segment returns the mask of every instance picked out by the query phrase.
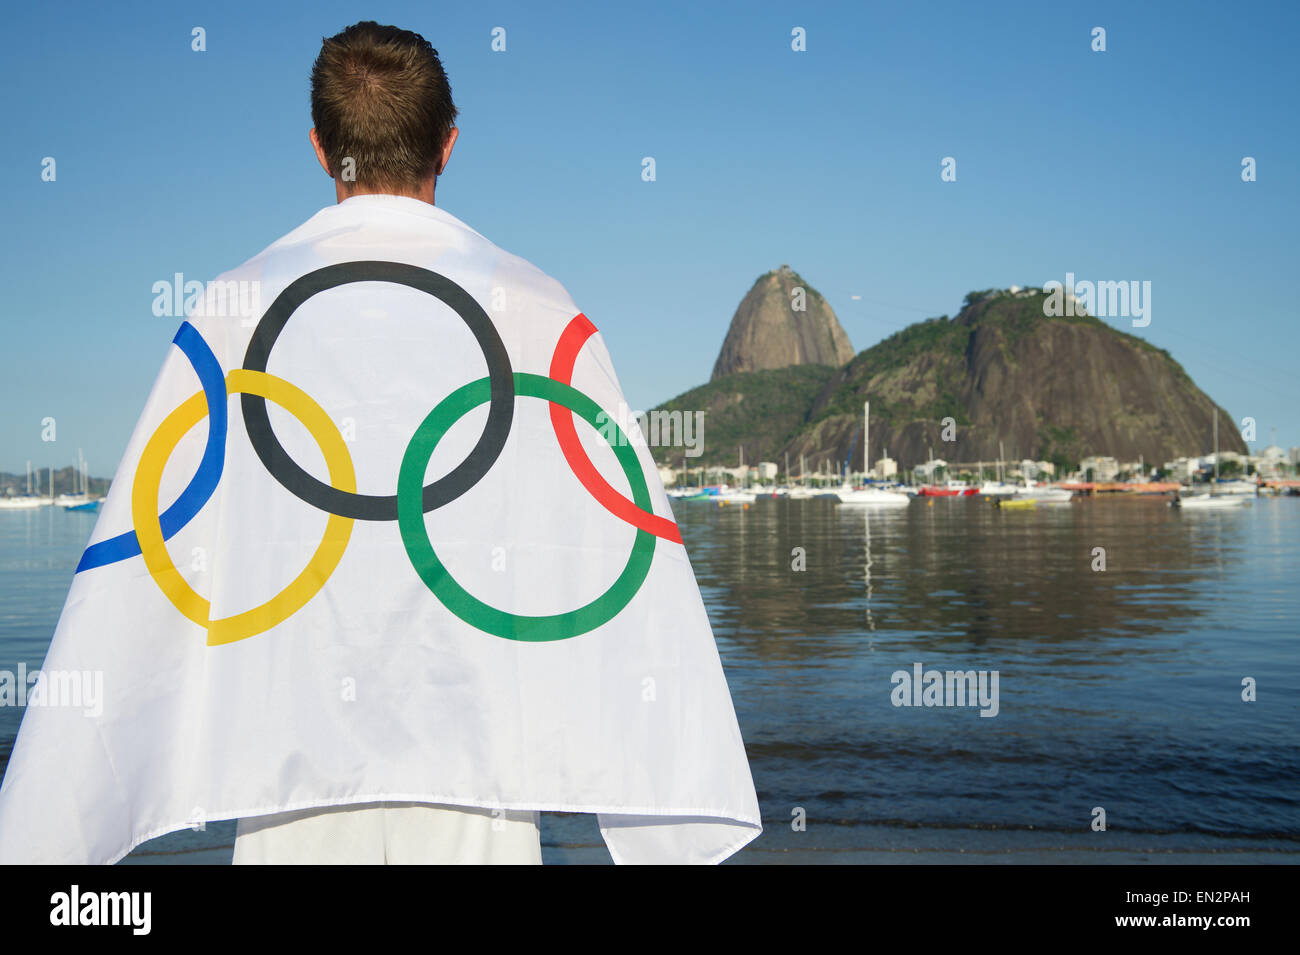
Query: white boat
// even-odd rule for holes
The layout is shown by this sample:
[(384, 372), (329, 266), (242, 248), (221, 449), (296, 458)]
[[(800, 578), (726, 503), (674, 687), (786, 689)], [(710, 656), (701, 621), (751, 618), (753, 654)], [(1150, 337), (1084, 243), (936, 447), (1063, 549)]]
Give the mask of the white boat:
[(712, 496), (711, 500), (728, 503), (754, 503), (757, 499), (757, 495), (742, 488), (722, 489), (718, 494)]
[(1008, 497), (1015, 494), (1017, 490), (1017, 486), (999, 481), (985, 481), (979, 487), (978, 492), (981, 496), (988, 497)]
[[(1186, 497), (1179, 491), (1170, 502), (1171, 507), (1189, 510), (1223, 509), (1237, 507), (1250, 503), (1250, 498), (1244, 494), (1232, 491), (1220, 493), (1218, 458), (1218, 411), (1216, 406), (1213, 426), (1215, 458), (1214, 480), (1208, 493), (1191, 495)], [(1228, 482), (1232, 484), (1249, 484), (1249, 482)], [(1253, 485), (1249, 485), (1252, 489), (1250, 493), (1254, 494)]]
[[(9, 496), (0, 497), (0, 509), (15, 510), (27, 510), (42, 507), (51, 503), (49, 498), (40, 496), (38, 486), (38, 493), (32, 494), (32, 469), (30, 460), (27, 460), (27, 469), (26, 494), (9, 497)], [(39, 473), (36, 480), (39, 486)]]
[(13, 510), (22, 510), (38, 508), (50, 504), (49, 499), (23, 495), (8, 497), (0, 497), (0, 509)]
[(72, 494), (61, 494), (52, 502), (66, 510), (77, 509), (85, 509), (97, 502), (88, 495), (88, 466), (82, 454), (82, 450), (78, 448), (78, 469), (75, 475), (77, 482), (77, 491)]
[[(756, 502), (757, 494), (743, 487), (733, 488), (724, 485), (720, 487), (718, 494), (710, 498), (721, 503), (737, 503), (746, 504)], [(744, 466), (743, 445), (739, 449), (739, 467), (743, 481), (747, 473)]]
[(1014, 497), (1022, 500), (1031, 499), (1039, 503), (1068, 503), (1073, 497), (1073, 493), (1067, 489), (1038, 485), (1018, 488)]
[(905, 493), (877, 488), (853, 488), (846, 485), (832, 491), (830, 495), (836, 498), (841, 504), (850, 505), (896, 507), (909, 505), (911, 499)]
[(1216, 495), (1210, 494), (1201, 494), (1187, 497), (1176, 497), (1170, 504), (1181, 509), (1192, 510), (1233, 508), (1250, 504), (1250, 498), (1235, 494)]
[(757, 496), (751, 492), (741, 491), (734, 491), (732, 492), (721, 493), (712, 498), (720, 503), (734, 503), (746, 504), (753, 503), (757, 500)]
[[(912, 499), (904, 492), (868, 486), (859, 488), (851, 486), (847, 481), (838, 488), (831, 489), (821, 496), (831, 497), (846, 505), (877, 507), (906, 507)], [(869, 425), (870, 419), (869, 402), (864, 402), (863, 425), (863, 475), (866, 480), (871, 473), (870, 462)], [(849, 463), (846, 459), (845, 465), (846, 473)]]

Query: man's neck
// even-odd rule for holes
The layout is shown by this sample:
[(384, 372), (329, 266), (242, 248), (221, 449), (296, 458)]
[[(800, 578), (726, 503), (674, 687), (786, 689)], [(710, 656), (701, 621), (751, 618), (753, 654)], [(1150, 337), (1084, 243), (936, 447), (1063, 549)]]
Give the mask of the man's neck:
[(431, 177), (415, 191), (402, 191), (380, 190), (353, 187), (345, 190), (343, 183), (336, 179), (336, 201), (340, 203), (353, 196), (364, 195), (391, 195), (417, 199), (435, 206), (435, 195), (436, 177)]

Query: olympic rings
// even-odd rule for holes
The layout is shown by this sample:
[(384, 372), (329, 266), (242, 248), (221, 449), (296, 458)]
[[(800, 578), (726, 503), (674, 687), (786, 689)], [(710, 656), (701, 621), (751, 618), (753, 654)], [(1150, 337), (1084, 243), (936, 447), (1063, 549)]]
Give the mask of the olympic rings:
[[(290, 317), (306, 300), (320, 292), (347, 284), (372, 281), (399, 284), (430, 294), (452, 308), (471, 330), (486, 359), (492, 391), (488, 420), (478, 442), (465, 460), (443, 477), (422, 489), (422, 509), (427, 512), (455, 500), (480, 480), (502, 452), (513, 419), (514, 389), (510, 359), (496, 327), (476, 300), (455, 282), (437, 273), (411, 265), (381, 261), (356, 261), (327, 266), (302, 276), (285, 288), (263, 315), (252, 336), (244, 360), (244, 368), (265, 373), (271, 349)], [(291, 493), (319, 509), (342, 516), (371, 521), (396, 520), (398, 511), (396, 495), (361, 495), (324, 484), (303, 470), (285, 451), (272, 430), (264, 400), (257, 394), (245, 394), (241, 400), (246, 432), (263, 465)]]
[[(648, 574), (655, 547), (655, 536), (639, 527), (626, 565), (614, 584), (603, 594), (582, 608), (548, 616), (523, 616), (493, 608), (474, 597), (455, 581), (437, 556), (428, 537), (416, 493), (434, 449), (450, 427), (467, 412), (490, 399), (489, 379), (480, 379), (458, 389), (436, 406), (419, 426), (404, 455), (398, 479), (398, 521), (403, 542), (417, 573), (448, 610), (475, 628), (510, 640), (544, 642), (565, 639), (590, 631), (612, 619), (632, 600)], [(570, 409), (599, 430), (601, 409), (592, 399), (566, 384), (539, 375), (515, 373), (515, 394), (547, 400)], [(621, 430), (614, 425), (619, 440), (611, 445), (629, 481), (636, 505), (647, 512), (651, 506), (647, 484), (634, 450), (627, 443)]]
[[(132, 490), (132, 518), (147, 569), (166, 597), (190, 620), (208, 629), (207, 645), (229, 644), (269, 629), (299, 610), (321, 589), (341, 559), (350, 537), (354, 520), (330, 513), (321, 542), (304, 570), (287, 587), (266, 603), (237, 615), (215, 620), (209, 619), (210, 602), (195, 592), (175, 567), (166, 549), (157, 511), (159, 489), (164, 466), (180, 439), (210, 411), (205, 393), (200, 391), (183, 403), (162, 422), (147, 443), (139, 461)], [(260, 372), (237, 368), (226, 376), (227, 392), (252, 394), (271, 399), (295, 415), (313, 436), (325, 457), (332, 485), (348, 492), (355, 490), (355, 473), (347, 446), (331, 419), (313, 399), (288, 381)]]
[[(570, 385), (578, 353), (596, 330), (584, 314), (577, 315), (563, 331), (552, 357), (550, 377), (514, 372), (497, 329), (473, 297), (450, 279), (419, 267), (394, 262), (360, 261), (323, 267), (292, 282), (274, 301), (253, 332), (242, 366), (223, 376), (220, 363), (195, 327), (184, 321), (174, 340), (194, 369), (203, 388), (169, 414), (150, 437), (137, 462), (131, 497), (132, 530), (87, 547), (77, 567), (77, 573), (139, 555), (166, 598), (187, 618), (208, 630), (207, 645), (229, 644), (269, 630), (299, 610), (320, 591), (343, 557), (355, 520), (396, 520), (403, 545), (418, 575), (447, 609), (474, 628), (509, 640), (536, 642), (562, 640), (588, 632), (616, 617), (636, 595), (649, 573), (658, 537), (681, 544), (677, 524), (653, 513), (648, 485), (636, 453), (616, 423), (612, 439), (599, 404)], [(320, 405), (297, 387), (265, 371), (270, 351), (291, 315), (310, 297), (327, 289), (365, 280), (401, 284), (431, 294), (455, 310), (474, 335), (487, 361), (488, 376), (466, 384), (442, 400), (426, 417), (408, 443), (399, 471), (397, 495), (358, 495), (351, 455), (336, 425)], [(459, 498), (488, 472), (500, 455), (511, 429), (516, 395), (549, 401), (552, 426), (565, 459), (584, 487), (608, 511), (637, 529), (630, 555), (619, 577), (602, 595), (576, 610), (545, 616), (517, 615), (488, 606), (467, 592), (442, 565), (425, 530), (423, 514)], [(246, 431), (261, 462), (285, 489), (329, 515), (321, 541), (304, 570), (275, 597), (248, 611), (213, 621), (210, 602), (192, 589), (172, 563), (165, 542), (193, 519), (210, 499), (224, 472), (228, 395), (240, 393)], [(437, 444), (456, 421), (483, 403), (490, 403), (487, 422), (475, 447), (459, 465), (438, 481), (422, 487), (423, 475)], [(303, 470), (288, 455), (270, 428), (266, 399), (282, 405), (306, 427), (324, 454), (331, 483), (325, 484)], [(179, 442), (206, 415), (209, 433), (201, 463), (178, 499), (159, 516), (158, 499), (163, 470)], [(631, 500), (610, 486), (583, 451), (573, 420), (575, 413), (607, 436), (631, 487)]]

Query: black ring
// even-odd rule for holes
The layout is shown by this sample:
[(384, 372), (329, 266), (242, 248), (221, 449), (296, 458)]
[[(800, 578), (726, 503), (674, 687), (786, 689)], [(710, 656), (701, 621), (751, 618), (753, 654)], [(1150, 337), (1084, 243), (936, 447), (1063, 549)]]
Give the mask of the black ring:
[[(463, 462), (446, 475), (423, 488), (422, 500), (424, 513), (453, 501), (477, 483), (499, 457), (511, 428), (515, 398), (513, 372), (508, 353), (496, 328), (477, 301), (455, 282), (435, 272), (407, 264), (382, 261), (356, 261), (327, 266), (300, 277), (283, 290), (262, 317), (251, 338), (242, 367), (265, 373), (271, 349), (288, 320), (302, 303), (321, 291), (356, 282), (377, 281), (399, 284), (428, 293), (452, 308), (473, 333), (487, 362), (491, 396), (487, 423), (477, 444)], [(342, 491), (311, 476), (288, 455), (271, 429), (265, 398), (245, 392), (240, 397), (247, 435), (262, 463), (283, 487), (304, 501), (332, 514), (362, 520), (397, 520), (397, 495), (366, 495)]]

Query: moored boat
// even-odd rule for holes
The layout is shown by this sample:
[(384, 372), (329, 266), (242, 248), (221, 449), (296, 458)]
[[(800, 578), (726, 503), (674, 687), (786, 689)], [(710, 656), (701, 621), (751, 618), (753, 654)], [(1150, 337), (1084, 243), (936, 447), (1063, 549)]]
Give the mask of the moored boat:
[(35, 509), (49, 504), (50, 502), (47, 498), (43, 498), (26, 495), (0, 497), (0, 509), (15, 510)]
[(1069, 503), (1073, 497), (1072, 491), (1062, 488), (1038, 485), (1018, 489), (1014, 498), (1024, 500), (1033, 500), (1039, 503)]
[(962, 497), (975, 495), (978, 489), (974, 487), (969, 487), (958, 482), (950, 482), (946, 485), (922, 485), (917, 492), (918, 496), (931, 497)]
[(841, 504), (852, 505), (893, 507), (906, 506), (910, 503), (910, 498), (904, 493), (872, 487), (856, 488), (845, 486), (830, 492)]
[(1189, 510), (1222, 509), (1244, 506), (1250, 504), (1250, 499), (1244, 496), (1231, 494), (1220, 495), (1206, 494), (1200, 494), (1185, 497), (1177, 496), (1170, 502), (1173, 507)]
[[(1170, 502), (1170, 507), (1194, 511), (1214, 509), (1224, 509), (1237, 507), (1250, 503), (1250, 497), (1232, 491), (1224, 492), (1220, 491), (1219, 472), (1218, 411), (1216, 406), (1213, 422), (1214, 466), (1214, 478), (1208, 493), (1183, 496), (1181, 488)], [(1248, 482), (1228, 482), (1235, 483), (1248, 484)]]
[(979, 494), (984, 497), (996, 498), (1001, 497), (1008, 497), (1014, 495), (1017, 489), (1015, 485), (1009, 484), (999, 481), (985, 481), (978, 489)]

